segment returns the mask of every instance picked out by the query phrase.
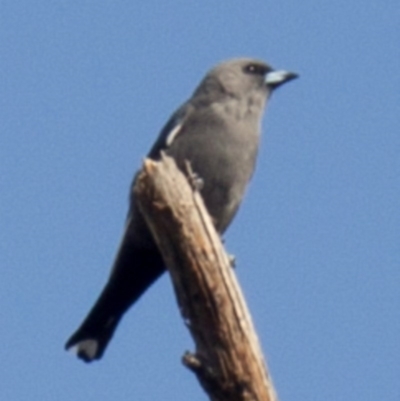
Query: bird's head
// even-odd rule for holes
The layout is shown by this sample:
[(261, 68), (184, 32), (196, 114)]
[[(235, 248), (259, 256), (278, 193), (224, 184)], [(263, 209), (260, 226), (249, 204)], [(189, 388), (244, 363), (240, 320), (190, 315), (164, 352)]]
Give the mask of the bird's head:
[(295, 73), (282, 70), (274, 70), (271, 66), (264, 62), (259, 60), (247, 58), (242, 58), (225, 61), (219, 64), (209, 71), (197, 89), (195, 93), (199, 95), (206, 94), (211, 97), (218, 98), (224, 97), (239, 98), (252, 94), (257, 94), (268, 97), (273, 90), (285, 83), (298, 77)]

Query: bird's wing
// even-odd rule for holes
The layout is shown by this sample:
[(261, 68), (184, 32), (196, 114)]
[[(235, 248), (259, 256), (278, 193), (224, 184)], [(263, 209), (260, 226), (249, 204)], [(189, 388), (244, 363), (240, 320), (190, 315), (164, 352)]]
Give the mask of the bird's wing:
[(183, 132), (183, 128), (185, 123), (194, 110), (194, 106), (187, 102), (178, 109), (171, 117), (162, 129), (158, 138), (151, 149), (148, 155), (149, 158), (157, 160), (160, 156), (160, 152), (170, 147), (174, 140), (179, 134)]

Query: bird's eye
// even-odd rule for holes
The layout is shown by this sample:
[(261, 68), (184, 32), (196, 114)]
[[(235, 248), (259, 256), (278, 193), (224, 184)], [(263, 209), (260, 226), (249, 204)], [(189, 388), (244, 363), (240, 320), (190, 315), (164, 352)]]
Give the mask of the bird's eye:
[(257, 75), (265, 75), (268, 71), (269, 70), (266, 65), (254, 64), (253, 63), (245, 66), (244, 71), (247, 73)]

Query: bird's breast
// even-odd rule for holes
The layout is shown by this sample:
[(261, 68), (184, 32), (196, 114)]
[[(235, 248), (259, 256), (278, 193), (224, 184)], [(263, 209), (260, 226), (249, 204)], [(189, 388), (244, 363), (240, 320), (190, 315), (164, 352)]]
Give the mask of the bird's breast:
[(259, 138), (259, 126), (243, 121), (228, 121), (211, 115), (207, 117), (203, 116), (200, 121), (191, 121), (191, 124), (186, 124), (185, 131), (180, 134), (174, 141), (168, 152), (176, 161), (179, 167), (185, 172), (185, 161), (190, 161), (193, 170), (202, 180), (204, 184), (201, 192), (208, 210), (215, 221), (217, 229), (221, 232), (227, 227), (235, 214), (243, 197), (245, 190), (253, 172), (257, 153)]

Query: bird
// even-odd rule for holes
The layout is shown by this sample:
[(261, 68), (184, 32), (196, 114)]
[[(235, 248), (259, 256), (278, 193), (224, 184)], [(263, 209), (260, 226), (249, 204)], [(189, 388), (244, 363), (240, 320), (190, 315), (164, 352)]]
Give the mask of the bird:
[[(230, 224), (238, 209), (254, 171), (260, 140), (262, 118), (266, 104), (276, 88), (298, 77), (296, 73), (283, 70), (276, 70), (262, 60), (250, 58), (236, 58), (219, 63), (207, 73), (188, 100), (175, 111), (162, 129), (148, 155), (150, 159), (159, 160), (163, 152), (174, 159), (179, 169), (187, 175), (187, 161), (190, 161), (191, 169), (202, 182), (200, 193), (217, 231), (221, 236)], [(65, 345), (66, 349), (74, 349), (78, 357), (85, 362), (91, 362), (101, 358), (124, 314), (166, 270), (163, 259), (139, 209), (133, 191), (135, 177), (130, 190), (129, 207), (122, 239), (113, 264), (108, 280), (94, 305), (78, 329), (69, 339)]]

